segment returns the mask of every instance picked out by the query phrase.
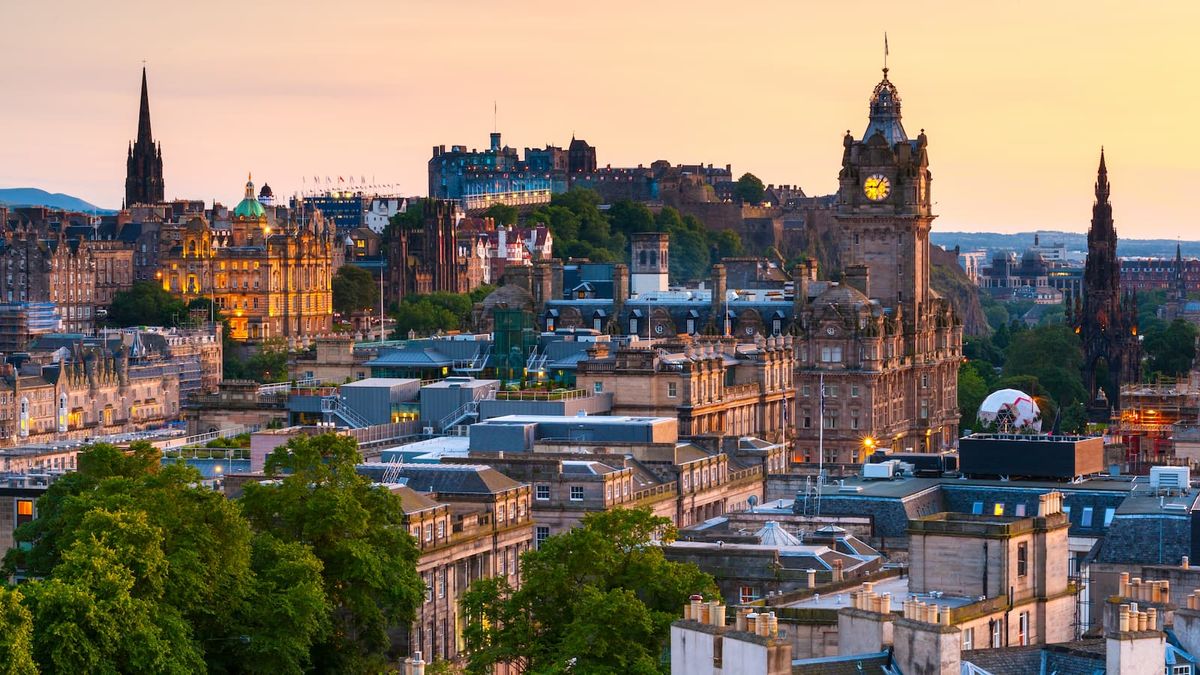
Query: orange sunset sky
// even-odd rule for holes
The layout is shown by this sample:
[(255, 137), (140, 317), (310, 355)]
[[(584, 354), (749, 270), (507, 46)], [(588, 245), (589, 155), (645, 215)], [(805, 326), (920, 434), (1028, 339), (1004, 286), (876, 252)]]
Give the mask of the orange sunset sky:
[(162, 143), (167, 195), (237, 203), (248, 170), (282, 194), (303, 189), (302, 176), (355, 176), (398, 185), (403, 194), (424, 194), (431, 145), (486, 146), (496, 100), (505, 143), (517, 147), (567, 144), (573, 132), (597, 146), (600, 165), (626, 166), (655, 161), (731, 163), (736, 175), (749, 170), (769, 183), (799, 183), (810, 196), (835, 191), (845, 129), (862, 135), (870, 92), (880, 77), (884, 31), (889, 34), (891, 78), (901, 92), (906, 130), (928, 132), (938, 230), (1086, 230), (1100, 145), (1107, 149), (1117, 227), (1123, 236), (1195, 239), (1195, 200), (1200, 197), (1200, 134), (1197, 129), (1200, 2), (777, 2), (592, 2), (372, 1), (327, 2), (2, 0), (0, 14), (5, 36), (0, 72), (0, 187), (35, 187), (72, 194), (111, 209), (121, 203), (126, 145), (135, 134), (140, 67), (147, 60), (155, 137)]

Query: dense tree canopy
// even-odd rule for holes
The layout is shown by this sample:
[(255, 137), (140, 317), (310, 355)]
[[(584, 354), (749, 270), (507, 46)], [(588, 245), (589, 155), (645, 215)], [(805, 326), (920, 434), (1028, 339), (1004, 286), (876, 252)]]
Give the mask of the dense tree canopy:
[(116, 293), (108, 310), (107, 322), (111, 325), (121, 327), (146, 325), (147, 326), (175, 326), (189, 319), (187, 306), (178, 298), (162, 288), (161, 284), (151, 281), (141, 281), (136, 283), (129, 290)]
[(394, 337), (405, 338), (411, 330), (420, 336), (430, 335), (440, 331), (460, 330), (468, 327), (474, 304), (481, 301), (494, 290), (494, 286), (484, 284), (468, 294), (459, 294), (444, 292), (406, 296), (399, 306), (394, 306), (390, 314), (396, 322)]
[[(377, 672), (385, 666), (382, 656), (389, 646), (388, 628), (413, 620), (424, 589), (415, 567), (418, 551), (403, 522), (400, 498), (355, 471), (360, 458), (355, 441), (348, 437), (328, 434), (314, 437), (298, 436), (269, 455), (264, 469), (267, 476), (278, 480), (270, 484), (250, 484), (240, 502), (253, 527), (291, 545), (308, 547), (320, 562), (318, 566), (330, 607), (328, 618), (333, 628), (312, 649), (314, 665), (319, 672)], [(277, 587), (286, 588), (287, 576), (280, 576)], [(272, 557), (285, 548), (263, 552)]]
[(402, 523), (399, 498), (354, 472), (359, 453), (352, 438), (327, 435), (294, 440), (271, 455), (266, 470), (276, 483), (249, 486), (243, 499), (236, 502), (200, 485), (200, 473), (183, 464), (162, 466), (160, 453), (146, 443), (136, 443), (126, 452), (102, 443), (87, 447), (78, 456), (78, 471), (59, 478), (37, 502), (38, 518), (16, 529), (17, 546), (4, 557), (5, 572), (33, 578), (17, 590), (0, 590), (0, 675), (51, 672), (227, 673), (382, 672), (388, 660), (388, 631), (411, 619), (422, 592), (415, 568), (417, 549)]
[(1142, 331), (1144, 352), (1147, 358), (1146, 369), (1149, 376), (1160, 375), (1170, 377), (1178, 377), (1188, 374), (1196, 355), (1196, 346), (1197, 330), (1195, 325), (1183, 319), (1175, 319), (1171, 323), (1157, 322)]
[(581, 526), (543, 541), (539, 549), (524, 553), (521, 562), (522, 587), (513, 590), (502, 578), (477, 581), (464, 596), (463, 607), (469, 623), (464, 630), (470, 673), (487, 673), (495, 663), (513, 662), (527, 672), (658, 673), (659, 656), (669, 636), (669, 626), (691, 594), (718, 595), (713, 579), (693, 565), (666, 561), (660, 547), (651, 543), (657, 533), (662, 541), (672, 541), (676, 532), (668, 519), (653, 516), (647, 509), (619, 510), (587, 514)]
[(1081, 370), (1083, 357), (1079, 338), (1070, 327), (1062, 325), (1047, 325), (1015, 333), (1006, 350), (1006, 360), (1003, 371), (1004, 377), (1031, 376), (1037, 379), (1045, 389), (1047, 394), (1059, 407), (1074, 403), (1087, 403), (1087, 393), (1083, 384)]
[(355, 312), (379, 307), (379, 290), (377, 282), (369, 272), (353, 265), (348, 264), (341, 266), (331, 280), (333, 309), (345, 317)]
[(517, 224), (519, 213), (517, 208), (508, 204), (497, 203), (489, 207), (481, 214), (485, 217), (492, 218), (496, 226), (504, 226)]
[(7, 552), (5, 571), (42, 579), (22, 585), (23, 603), (32, 618), (32, 655), (43, 670), (54, 672), (223, 672), (300, 673), (311, 667), (310, 648), (327, 630), (329, 613), (321, 577), (321, 563), (307, 546), (284, 546), (270, 533), (254, 532), (236, 504), (218, 493), (197, 487), (199, 473), (183, 464), (160, 468), (160, 454), (146, 443), (136, 443), (128, 454), (109, 445), (97, 443), (79, 454), (78, 471), (58, 479), (38, 502), (38, 519), (19, 527), (13, 536), (22, 545)]
[(734, 188), (734, 195), (737, 200), (750, 204), (758, 204), (762, 202), (765, 192), (765, 185), (758, 177), (750, 173), (744, 173), (737, 181)]

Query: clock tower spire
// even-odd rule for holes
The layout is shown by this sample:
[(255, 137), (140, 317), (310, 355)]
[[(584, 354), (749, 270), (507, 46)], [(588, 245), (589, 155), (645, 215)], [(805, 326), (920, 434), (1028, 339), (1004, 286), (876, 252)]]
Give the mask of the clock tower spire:
[(869, 269), (872, 293), (885, 307), (901, 308), (906, 321), (914, 320), (930, 297), (929, 280), (929, 232), (933, 218), (930, 195), (931, 174), (928, 167), (927, 138), (923, 129), (915, 140), (910, 140), (902, 124), (900, 95), (885, 66), (882, 79), (875, 87), (869, 100), (869, 121), (861, 139), (855, 139), (848, 130), (843, 140), (844, 148), (836, 217), (844, 232), (838, 255), (843, 269), (850, 265), (866, 265)]

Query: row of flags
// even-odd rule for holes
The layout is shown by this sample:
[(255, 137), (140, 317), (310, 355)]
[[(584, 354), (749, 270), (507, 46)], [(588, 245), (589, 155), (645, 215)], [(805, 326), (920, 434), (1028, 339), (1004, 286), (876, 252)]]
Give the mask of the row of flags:
[[(348, 181), (344, 176), (337, 176), (337, 184), (346, 183), (355, 184), (355, 176), (350, 176)], [(322, 183), (321, 176), (313, 176), (313, 183), (319, 185)], [(333, 179), (329, 176), (324, 176), (324, 184), (333, 184)], [(365, 185), (367, 181), (363, 175), (358, 182)], [(307, 183), (307, 176), (302, 176), (302, 182)]]

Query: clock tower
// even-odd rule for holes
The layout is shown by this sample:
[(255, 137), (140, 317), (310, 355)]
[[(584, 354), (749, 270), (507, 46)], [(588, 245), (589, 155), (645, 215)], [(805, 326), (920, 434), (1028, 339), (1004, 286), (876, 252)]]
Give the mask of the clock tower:
[(907, 321), (918, 315), (929, 298), (929, 233), (933, 218), (930, 191), (931, 175), (928, 168), (927, 139), (923, 130), (914, 141), (909, 139), (901, 122), (901, 99), (885, 68), (881, 79), (871, 95), (869, 124), (859, 141), (848, 130), (845, 136), (836, 217), (842, 232), (839, 256), (843, 271), (852, 265), (866, 265), (871, 279), (871, 296), (889, 308), (901, 307)]

